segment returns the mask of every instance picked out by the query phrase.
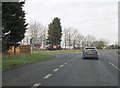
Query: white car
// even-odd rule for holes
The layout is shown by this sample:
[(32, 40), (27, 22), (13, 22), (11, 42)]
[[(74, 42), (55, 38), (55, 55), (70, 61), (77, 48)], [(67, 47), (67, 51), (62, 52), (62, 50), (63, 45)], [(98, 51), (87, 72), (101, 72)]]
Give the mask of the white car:
[(83, 59), (87, 59), (92, 58), (98, 60), (98, 51), (96, 47), (85, 47), (83, 50), (83, 56), (82, 54)]

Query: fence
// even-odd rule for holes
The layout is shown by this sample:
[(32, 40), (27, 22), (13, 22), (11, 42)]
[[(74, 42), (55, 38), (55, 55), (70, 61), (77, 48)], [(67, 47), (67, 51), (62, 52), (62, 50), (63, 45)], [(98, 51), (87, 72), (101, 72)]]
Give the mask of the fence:
[(15, 48), (14, 46), (11, 47), (8, 52), (10, 52), (8, 53), (12, 55), (13, 54), (18, 54), (27, 53), (31, 53), (31, 49), (30, 45), (19, 45), (19, 46)]

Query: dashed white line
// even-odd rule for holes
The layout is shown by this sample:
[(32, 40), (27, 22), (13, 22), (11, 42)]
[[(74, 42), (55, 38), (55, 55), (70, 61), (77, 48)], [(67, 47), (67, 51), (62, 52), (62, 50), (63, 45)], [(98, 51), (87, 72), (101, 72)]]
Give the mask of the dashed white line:
[(69, 60), (72, 61), (74, 59)]
[(36, 88), (41, 85), (41, 83), (37, 83), (35, 84), (30, 88)]
[(55, 72), (59, 70), (60, 69), (54, 69), (53, 71)]
[(63, 67), (65, 65), (60, 65), (60, 67)]
[(66, 64), (68, 63), (63, 63)]
[(114, 52), (115, 54), (119, 56), (120, 55), (116, 52)]
[(45, 76), (44, 79), (46, 79), (50, 77), (51, 76), (53, 75), (51, 74), (49, 74)]
[(120, 71), (120, 69), (110, 62), (108, 62), (108, 63), (118, 70)]
[(105, 60), (106, 61), (111, 65), (119, 71), (120, 71), (120, 69), (109, 61), (107, 61), (108, 60), (104, 58)]

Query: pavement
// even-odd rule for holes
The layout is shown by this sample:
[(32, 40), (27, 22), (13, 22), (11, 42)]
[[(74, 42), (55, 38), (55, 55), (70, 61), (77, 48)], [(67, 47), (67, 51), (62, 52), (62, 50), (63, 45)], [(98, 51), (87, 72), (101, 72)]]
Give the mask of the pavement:
[(118, 86), (118, 72), (120, 72), (120, 69), (118, 65), (119, 60), (117, 59), (119, 58), (118, 54), (115, 53), (115, 50), (99, 50), (99, 60), (89, 59), (82, 60), (82, 53), (80, 52), (67, 52), (61, 53), (63, 52), (55, 53), (53, 54), (57, 56), (55, 58), (45, 61), (27, 65), (14, 69), (4, 72), (3, 73), (3, 86), (29, 86), (32, 88), (36, 88), (39, 86)]

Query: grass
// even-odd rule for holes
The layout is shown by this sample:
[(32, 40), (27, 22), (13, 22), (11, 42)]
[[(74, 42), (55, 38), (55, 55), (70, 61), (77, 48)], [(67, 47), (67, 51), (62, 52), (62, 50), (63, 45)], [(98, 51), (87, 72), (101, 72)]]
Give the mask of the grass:
[(17, 67), (28, 64), (37, 62), (47, 60), (53, 57), (54, 56), (52, 56), (48, 54), (36, 53), (32, 54), (26, 54), (11, 56), (3, 56), (2, 63), (3, 71), (9, 70), (9, 69)]
[(56, 50), (56, 52), (80, 52), (80, 50)]
[(52, 53), (57, 52), (55, 53), (59, 52), (57, 53), (62, 52), (60, 53), (64, 52), (62, 53), (67, 52), (80, 52), (82, 50), (52, 50), (54, 51), (46, 50), (48, 51), (44, 50), (40, 50), (39, 52), (50, 53)]
[(56, 50), (50, 51), (46, 50), (48, 51), (44, 50), (40, 50), (39, 52), (31, 54), (24, 54), (12, 56), (3, 56), (2, 63), (2, 67), (3, 71), (4, 71), (14, 68), (28, 64), (42, 61), (47, 60), (53, 57), (52, 55), (49, 55), (56, 52), (60, 53), (58, 52), (64, 52), (62, 53), (67, 52), (80, 52), (80, 50)]

